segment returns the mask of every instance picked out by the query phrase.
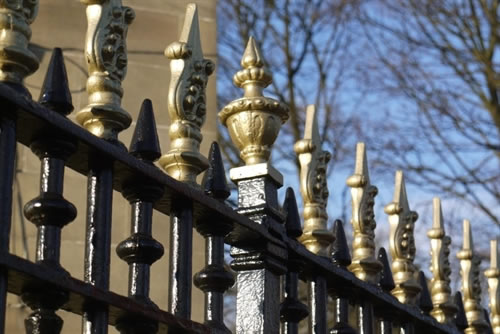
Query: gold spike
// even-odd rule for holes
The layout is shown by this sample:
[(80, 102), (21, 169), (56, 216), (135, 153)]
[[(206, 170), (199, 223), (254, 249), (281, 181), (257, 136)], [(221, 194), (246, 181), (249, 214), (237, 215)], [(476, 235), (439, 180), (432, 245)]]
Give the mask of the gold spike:
[(485, 275), (488, 279), (489, 293), (489, 302), (491, 323), (494, 334), (500, 334), (500, 268), (499, 259), (498, 244), (498, 240), (490, 240), (491, 249), (490, 268), (485, 271)]
[(396, 287), (392, 290), (392, 294), (402, 303), (416, 305), (416, 298), (419, 293), (421, 288), (415, 277), (417, 270), (414, 264), (415, 254), (414, 226), (419, 214), (410, 210), (408, 202), (403, 172), (399, 170), (395, 176), (395, 189), (393, 201), (385, 206), (384, 210), (388, 216), (390, 227), (390, 250), (392, 258), (392, 271)]
[(31, 30), (30, 26), (34, 21), (38, 11), (39, 4), (38, 0), (24, 1), (0, 1), (0, 26), (2, 32), (0, 35), (0, 81), (9, 82), (21, 86), (24, 78), (37, 70), (39, 65), (38, 58), (28, 48), (29, 41), (31, 37)]
[(300, 189), (304, 204), (304, 230), (302, 235), (299, 239), (309, 251), (321, 256), (328, 256), (328, 249), (334, 238), (333, 234), (327, 229), (327, 221), (328, 217), (326, 207), (329, 195), (326, 176), (326, 172), (327, 164), (330, 159), (330, 153), (321, 149), (321, 142), (318, 129), (317, 120), (317, 114), (314, 105), (310, 105), (307, 109), (304, 139), (300, 140), (294, 145), (294, 149), (298, 156), (300, 164)]
[(351, 189), (352, 205), (352, 214), (351, 223), (353, 227), (353, 254), (352, 263), (348, 268), (360, 279), (372, 283), (377, 283), (378, 279), (378, 274), (382, 268), (382, 264), (376, 259), (375, 252), (375, 241), (374, 243), (376, 223), (374, 215), (374, 201), (378, 191), (377, 187), (371, 185), (369, 175), (365, 144), (359, 141), (356, 148), (356, 158), (354, 174), (349, 177), (346, 182)]
[(427, 234), (430, 239), (431, 245), (431, 271), (433, 274), (431, 281), (431, 295), (434, 307), (430, 314), (439, 322), (450, 324), (454, 321), (454, 317), (457, 311), (457, 308), (451, 296), (450, 279), (451, 269), (449, 259), (451, 238), (445, 234), (440, 198), (435, 197), (433, 200), (433, 227), (429, 230)]
[(254, 38), (250, 37), (241, 61), (243, 69), (236, 73), (233, 78), (235, 85), (244, 89), (244, 96), (231, 102), (220, 111), (219, 117), (223, 125), (227, 127), (232, 140), (240, 151), (240, 155), (247, 165), (266, 163), (269, 159), (272, 145), (276, 139), (282, 125), (289, 118), (287, 106), (273, 99), (263, 96), (263, 89), (272, 83), (272, 76), (265, 67), (263, 59)]
[(458, 252), (457, 257), (460, 261), (462, 281), (462, 288), (463, 302), (469, 327), (464, 332), (468, 334), (478, 334), (485, 333), (488, 327), (481, 304), (480, 268), (479, 268), (481, 261), (474, 252), (473, 242), (470, 224), (469, 220), (463, 220), (463, 248)]
[(212, 61), (204, 58), (201, 45), (197, 8), (196, 4), (188, 4), (184, 24), (179, 41), (170, 44), (165, 51), (165, 55), (170, 59), (171, 77), (168, 96), (168, 106), (171, 123), (169, 131), (171, 149), (159, 159), (160, 164), (170, 176), (178, 180), (192, 184), (196, 184), (196, 177), (208, 167), (208, 160), (198, 151), (202, 140), (201, 127), (205, 123), (206, 113), (206, 98), (205, 91), (209, 77), (216, 67)]
[(131, 8), (122, 6), (122, 0), (80, 0), (88, 6), (86, 10), (88, 23), (85, 46), (85, 55), (88, 68), (89, 77), (87, 81), (88, 105), (76, 114), (76, 120), (86, 129), (98, 137), (109, 140), (117, 140), (119, 132), (129, 127), (132, 118), (121, 106), (121, 101), (123, 94), (121, 83), (125, 77), (127, 68), (127, 57), (126, 38), (129, 25), (135, 17), (135, 13)]

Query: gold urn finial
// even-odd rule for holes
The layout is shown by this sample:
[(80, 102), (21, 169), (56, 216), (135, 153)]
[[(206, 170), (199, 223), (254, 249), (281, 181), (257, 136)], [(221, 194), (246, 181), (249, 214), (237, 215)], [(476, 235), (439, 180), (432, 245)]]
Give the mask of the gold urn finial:
[(24, 0), (6, 1), (0, 1), (0, 28), (2, 32), (0, 35), (0, 81), (12, 83), (21, 87), (24, 78), (37, 70), (39, 65), (38, 59), (28, 47), (31, 36), (31, 31), (30, 24), (34, 22), (36, 16), (38, 11), (39, 1), (35, 0), (28, 1)]
[(370, 183), (365, 143), (359, 142), (356, 147), (356, 158), (354, 174), (349, 177), (346, 182), (351, 189), (351, 194), (352, 212), (351, 223), (353, 227), (353, 255), (351, 264), (348, 268), (360, 279), (372, 283), (378, 283), (378, 274), (382, 268), (382, 264), (376, 259), (375, 252), (375, 241), (374, 243), (376, 223), (374, 213), (374, 208), (375, 198), (379, 189)]
[(126, 39), (129, 26), (135, 17), (134, 11), (130, 8), (122, 5), (122, 0), (80, 0), (88, 6), (86, 10), (88, 23), (85, 46), (85, 55), (89, 76), (87, 83), (88, 105), (76, 114), (76, 120), (86, 129), (100, 138), (111, 140), (117, 140), (119, 132), (129, 127), (132, 118), (121, 106), (121, 100), (123, 96), (123, 90), (121, 84), (125, 77), (127, 69), (127, 54)]
[(427, 234), (431, 243), (431, 271), (433, 274), (431, 281), (431, 296), (433, 303), (433, 309), (430, 314), (439, 322), (444, 323), (451, 324), (454, 320), (455, 315), (457, 311), (457, 307), (455, 304), (451, 295), (450, 280), (451, 269), (449, 259), (451, 239), (445, 232), (440, 199), (436, 197), (433, 200), (433, 225)]
[(288, 107), (276, 100), (263, 96), (263, 89), (272, 83), (272, 74), (265, 68), (263, 59), (254, 38), (250, 37), (241, 61), (243, 69), (237, 72), (233, 78), (234, 84), (244, 90), (244, 96), (231, 102), (220, 111), (219, 116), (222, 123), (227, 127), (232, 140), (240, 151), (240, 155), (246, 165), (250, 165), (268, 162), (271, 151), (271, 147), (276, 139), (282, 125), (288, 118)]
[(304, 138), (300, 140), (294, 145), (294, 149), (298, 157), (300, 164), (300, 189), (304, 204), (304, 227), (302, 236), (299, 239), (309, 251), (321, 256), (328, 256), (328, 250), (330, 245), (334, 240), (334, 236), (327, 228), (327, 221), (328, 217), (326, 209), (329, 194), (328, 190), (326, 174), (327, 164), (330, 159), (330, 153), (321, 149), (321, 142), (318, 129), (317, 118), (317, 114), (314, 105), (310, 105), (307, 109), (305, 129), (304, 130)]
[(469, 220), (463, 220), (463, 248), (458, 252), (457, 257), (460, 261), (462, 281), (462, 289), (463, 303), (468, 324), (468, 328), (464, 331), (468, 334), (477, 334), (484, 333), (488, 327), (481, 304), (480, 265), (481, 261), (474, 252), (473, 242), (470, 223)]
[(490, 268), (485, 271), (485, 276), (488, 278), (489, 294), (490, 318), (493, 331), (494, 334), (500, 334), (500, 270), (498, 246), (498, 240), (491, 240), (490, 243), (491, 247)]
[(192, 184), (196, 184), (196, 177), (208, 167), (208, 160), (199, 151), (202, 139), (201, 128), (205, 121), (206, 115), (206, 96), (205, 92), (209, 77), (216, 67), (212, 61), (204, 58), (201, 45), (197, 6), (193, 4), (188, 4), (184, 23), (179, 41), (171, 43), (165, 50), (165, 54), (170, 60), (171, 76), (168, 95), (168, 109), (171, 122), (169, 132), (171, 149), (160, 158), (159, 163), (170, 176), (178, 180)]
[(421, 288), (415, 277), (417, 270), (414, 264), (415, 254), (414, 226), (419, 214), (410, 210), (408, 202), (403, 172), (398, 170), (395, 176), (395, 188), (393, 201), (385, 206), (384, 210), (388, 217), (390, 228), (390, 250), (392, 258), (392, 269), (394, 280), (396, 287), (392, 290), (392, 294), (402, 303), (416, 305), (416, 298), (421, 290)]

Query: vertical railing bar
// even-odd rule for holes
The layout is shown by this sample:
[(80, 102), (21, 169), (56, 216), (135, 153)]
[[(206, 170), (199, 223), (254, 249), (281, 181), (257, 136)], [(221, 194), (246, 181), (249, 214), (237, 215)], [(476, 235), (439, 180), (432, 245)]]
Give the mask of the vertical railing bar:
[(310, 313), (309, 330), (310, 333), (319, 334), (323, 334), (327, 332), (327, 286), (325, 277), (321, 276), (316, 276), (309, 282), (308, 287), (308, 296)]
[[(378, 285), (385, 293), (390, 294), (395, 285), (392, 275), (391, 269), (386, 251), (382, 246), (378, 252), (377, 259), (382, 265), (382, 269), (379, 275), (379, 280)], [(392, 334), (393, 328), (392, 318), (389, 312), (380, 312), (382, 317), (379, 321), (379, 328), (380, 334)]]

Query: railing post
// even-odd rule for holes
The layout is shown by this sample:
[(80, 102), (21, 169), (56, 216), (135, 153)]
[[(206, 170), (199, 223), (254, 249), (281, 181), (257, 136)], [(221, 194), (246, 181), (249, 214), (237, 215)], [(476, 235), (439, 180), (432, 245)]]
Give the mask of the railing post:
[[(294, 148), (300, 163), (300, 187), (304, 205), (304, 233), (299, 239), (309, 251), (319, 256), (328, 257), (328, 250), (334, 238), (333, 234), (327, 229), (327, 221), (328, 217), (326, 207), (329, 195), (326, 176), (327, 165), (330, 159), (330, 153), (321, 149), (321, 141), (319, 135), (317, 120), (317, 113), (314, 105), (310, 105), (307, 109), (304, 138), (295, 143)], [(318, 275), (312, 277), (308, 287), (310, 307), (310, 331), (318, 334), (327, 332), (327, 283), (325, 277)]]
[[(246, 166), (230, 169), (230, 178), (238, 185), (238, 211), (269, 230), (276, 235), (284, 235), (283, 218), (278, 209), (277, 189), (282, 186), (282, 175), (268, 163), (271, 147), (277, 136), (281, 126), (288, 118), (288, 108), (279, 102), (262, 95), (262, 90), (272, 82), (271, 74), (266, 70), (259, 50), (253, 38), (250, 38), (241, 62), (243, 69), (234, 76), (234, 82), (244, 90), (244, 97), (229, 104), (219, 113), (222, 123), (227, 126), (232, 140), (240, 150)], [(236, 333), (278, 333), (280, 326), (280, 275), (286, 272), (286, 249), (280, 242), (273, 243), (250, 236), (243, 235), (238, 238), (238, 247), (232, 247), (231, 254), (234, 259), (230, 265), (237, 273), (237, 296)]]
[(498, 240), (491, 240), (491, 246), (490, 267), (485, 271), (485, 275), (488, 279), (489, 293), (489, 304), (491, 315), (491, 323), (494, 334), (500, 334), (500, 261), (498, 249)]
[[(0, 38), (0, 81), (8, 84), (15, 89), (26, 95), (31, 95), (23, 85), (24, 78), (37, 70), (39, 65), (37, 58), (28, 47), (31, 36), (30, 24), (35, 20), (38, 10), (38, 0), (32, 1), (18, 2), (0, 1), (0, 27), (2, 31)], [(2, 155), (0, 162), (0, 252), (7, 253), (9, 249), (9, 241), (11, 226), (12, 200), (12, 191), (15, 169), (16, 139), (16, 130), (15, 107), (11, 105), (3, 105), (2, 108), (11, 110), (12, 115), (0, 117), (0, 151)], [(0, 333), (3, 334), (5, 330), (6, 302), (7, 294), (7, 271), (1, 267), (0, 272)]]
[[(131, 124), (131, 116), (120, 106), (123, 95), (122, 81), (125, 77), (127, 69), (127, 54), (126, 39), (129, 25), (135, 17), (134, 11), (130, 8), (122, 5), (122, 0), (80, 0), (86, 5), (87, 21), (88, 22), (84, 53), (87, 64), (89, 77), (87, 81), (88, 105), (76, 114), (77, 122), (93, 134), (116, 145), (125, 150), (124, 146), (118, 140), (118, 134)], [(88, 173), (87, 194), (86, 238), (84, 270), (84, 281), (105, 290), (109, 288), (111, 237), (113, 182), (113, 162), (106, 157), (91, 152), (89, 158), (90, 169)], [(106, 334), (108, 327), (108, 314), (107, 305), (87, 305), (83, 317), (82, 334)]]

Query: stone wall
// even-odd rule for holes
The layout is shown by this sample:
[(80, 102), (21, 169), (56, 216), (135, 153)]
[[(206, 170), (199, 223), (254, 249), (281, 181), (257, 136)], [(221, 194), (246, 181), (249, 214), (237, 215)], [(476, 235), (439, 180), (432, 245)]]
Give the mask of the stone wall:
[[(143, 98), (150, 98), (153, 102), (161, 146), (164, 153), (169, 150), (168, 130), (167, 95), (169, 80), (169, 62), (163, 53), (168, 44), (178, 39), (184, 18), (185, 7), (188, 1), (180, 0), (123, 0), (124, 5), (134, 8), (137, 17), (129, 28), (128, 38), (129, 64), (127, 76), (123, 84), (125, 93), (122, 105), (136, 120)], [(76, 113), (87, 104), (86, 86), (87, 72), (83, 54), (83, 47), (86, 29), (85, 6), (77, 0), (42, 0), (39, 13), (33, 26), (32, 48), (41, 60), (40, 69), (25, 81), (34, 98), (38, 98), (53, 47), (62, 47), (64, 54)], [(39, 190), (39, 161), (28, 148), (20, 146), (18, 150), (17, 172), (15, 181), (11, 251), (33, 261), (35, 253), (36, 230), (30, 222), (22, 218), (22, 208), (25, 203), (36, 196)], [(86, 177), (66, 169), (64, 196), (78, 208), (78, 218), (62, 230), (61, 264), (76, 278), (83, 279), (83, 268), (86, 202)], [(114, 193), (111, 273), (111, 290), (126, 295), (127, 291), (128, 266), (116, 256), (115, 249), (117, 244), (129, 236), (130, 224), (130, 207), (120, 193)], [(151, 296), (154, 302), (163, 309), (167, 309), (169, 217), (155, 212), (153, 230), (154, 237), (164, 245), (166, 252), (163, 258), (152, 266), (152, 277)], [(202, 0), (198, 6), (202, 43), (205, 56), (216, 61), (216, 0)], [(206, 156), (210, 144), (216, 137), (216, 98), (214, 73), (210, 79), (207, 95), (208, 103), (206, 123), (203, 130), (204, 140), (201, 151)], [(22, 305), (18, 297), (9, 294), (6, 333), (24, 333), (24, 319), (30, 310)], [(202, 238), (194, 231), (193, 274), (202, 267), (204, 260), (204, 243)], [(60, 311), (65, 321), (63, 333), (80, 333), (81, 317)], [(193, 286), (193, 319), (199, 321), (203, 319), (203, 294)], [(135, 126), (134, 121), (129, 129), (120, 134), (120, 140), (128, 146)], [(110, 329), (110, 333), (116, 333), (116, 329)], [(70, 119), (74, 120), (74, 115), (69, 115)]]

